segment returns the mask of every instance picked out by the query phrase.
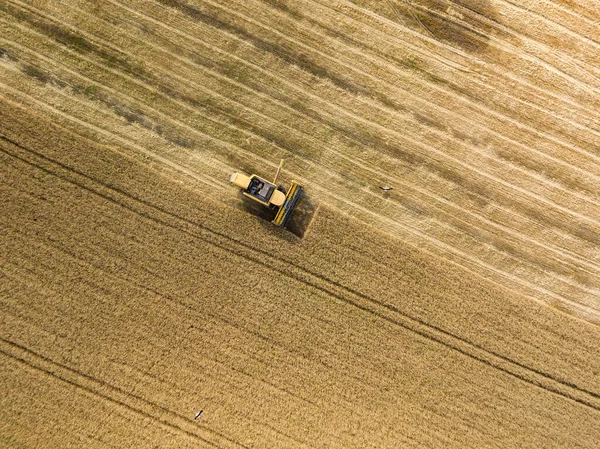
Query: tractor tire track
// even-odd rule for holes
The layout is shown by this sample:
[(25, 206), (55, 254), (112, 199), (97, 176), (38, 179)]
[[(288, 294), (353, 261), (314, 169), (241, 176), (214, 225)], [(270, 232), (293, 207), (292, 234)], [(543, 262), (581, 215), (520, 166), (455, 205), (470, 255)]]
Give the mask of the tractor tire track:
[[(69, 182), (86, 190), (92, 194), (114, 203), (119, 207), (133, 211), (165, 226), (201, 239), (228, 252), (244, 257), (250, 262), (263, 265), (283, 276), (292, 278), (307, 284), (329, 296), (377, 317), (451, 349), (520, 380), (588, 407), (596, 411), (600, 411), (600, 394), (580, 387), (570, 382), (488, 350), (463, 338), (404, 313), (395, 307), (381, 302), (330, 279), (325, 276), (294, 265), (280, 258), (273, 257), (269, 252), (255, 248), (227, 235), (173, 213), (161, 207), (114, 187), (107, 186), (73, 168), (48, 158), (33, 150), (22, 147), (17, 143), (3, 137), (2, 140), (7, 141), (16, 147), (55, 166), (54, 170), (43, 169), (49, 173), (61, 177), (55, 170), (66, 170), (80, 180), (68, 179)], [(4, 150), (8, 154), (34, 166), (32, 162)], [(96, 185), (104, 186), (111, 194), (100, 193)]]
[(149, 402), (138, 396), (109, 384), (102, 380), (91, 377), (80, 371), (57, 362), (45, 356), (0, 336), (0, 353), (30, 368), (41, 372), (55, 379), (68, 384), (93, 396), (112, 403), (133, 413), (149, 419), (175, 431), (183, 434), (195, 441), (203, 443), (215, 448), (225, 448), (248, 447), (227, 439), (224, 435), (218, 435), (211, 431), (208, 431), (182, 415), (167, 409), (155, 403)]

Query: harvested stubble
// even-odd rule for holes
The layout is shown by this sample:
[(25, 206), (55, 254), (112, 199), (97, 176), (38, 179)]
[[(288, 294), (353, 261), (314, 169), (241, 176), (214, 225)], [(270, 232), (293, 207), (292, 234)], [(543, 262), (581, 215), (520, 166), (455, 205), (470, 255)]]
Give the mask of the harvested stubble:
[[(218, 185), (229, 170), (237, 169), (231, 156), (258, 170), (269, 170), (265, 165), (286, 156), (294, 170), (293, 177), (309, 185), (316, 199), (325, 201), (368, 223), (386, 226), (389, 232), (418, 244), (437, 256), (459, 263), (506, 286), (592, 322), (598, 322), (600, 215), (597, 193), (600, 171), (595, 149), (598, 144), (596, 78), (580, 64), (591, 64), (598, 58), (594, 30), (582, 25), (581, 36), (569, 35), (583, 50), (574, 61), (572, 51), (559, 57), (544, 52), (546, 43), (530, 31), (540, 27), (550, 42), (556, 41), (562, 20), (569, 22), (570, 12), (552, 10), (554, 23), (527, 13), (516, 14), (513, 5), (488, 2), (441, 14), (437, 2), (419, 10), (417, 18), (432, 10), (437, 22), (468, 23), (464, 42), (480, 39), (482, 48), (462, 47), (459, 41), (433, 43), (414, 34), (414, 14), (399, 17), (406, 8), (388, 8), (384, 3), (338, 1), (331, 5), (305, 0), (292, 6), (273, 2), (188, 2), (173, 0), (153, 3), (112, 1), (95, 7), (86, 2), (13, 2), (3, 6), (3, 66), (9, 69), (6, 84), (41, 101), (34, 106), (98, 138), (88, 124), (104, 130), (102, 141), (119, 140), (119, 144), (165, 164), (201, 174), (224, 203), (229, 193)], [(383, 200), (372, 187), (394, 179), (401, 194)], [(566, 52), (563, 38), (555, 52)], [(511, 23), (498, 22), (510, 14)], [(520, 38), (529, 45), (519, 48)], [(24, 80), (13, 73), (22, 70)]]

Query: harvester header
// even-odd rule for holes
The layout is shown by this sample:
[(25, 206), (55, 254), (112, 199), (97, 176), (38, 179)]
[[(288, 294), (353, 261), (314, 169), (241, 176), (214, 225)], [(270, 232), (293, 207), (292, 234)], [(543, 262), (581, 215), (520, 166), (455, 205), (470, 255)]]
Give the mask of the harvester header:
[(241, 189), (243, 195), (273, 210), (277, 210), (276, 216), (272, 221), (273, 224), (285, 228), (301, 196), (303, 187), (293, 180), (287, 194), (284, 187), (277, 184), (277, 179), (283, 166), (284, 160), (282, 159), (279, 166), (273, 181), (271, 182), (257, 175), (253, 174), (249, 176), (235, 171), (231, 176), (229, 182), (237, 186)]

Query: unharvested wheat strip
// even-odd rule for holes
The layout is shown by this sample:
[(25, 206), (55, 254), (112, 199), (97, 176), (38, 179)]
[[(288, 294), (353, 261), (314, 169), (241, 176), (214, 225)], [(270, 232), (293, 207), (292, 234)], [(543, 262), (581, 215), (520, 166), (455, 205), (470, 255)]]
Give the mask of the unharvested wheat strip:
[(6, 357), (10, 357), (26, 365), (43, 372), (59, 380), (70, 384), (88, 392), (100, 400), (109, 401), (134, 413), (139, 414), (156, 421), (159, 425), (168, 427), (186, 435), (194, 441), (203, 443), (215, 447), (244, 447), (232, 441), (214, 434), (210, 430), (201, 428), (182, 416), (153, 403), (147, 401), (130, 393), (121, 390), (101, 380), (92, 378), (81, 372), (63, 365), (59, 364), (44, 356), (36, 353), (26, 348), (0, 337), (0, 352)]
[[(177, 297), (166, 296), (144, 285), (138, 284), (131, 280), (136, 278), (133, 275), (125, 277), (102, 268), (100, 259), (95, 263), (88, 262), (86, 259), (77, 254), (72, 253), (59, 244), (48, 242), (43, 243), (37, 242), (33, 246), (48, 248), (54, 250), (59, 251), (62, 257), (66, 258), (65, 263), (66, 265), (70, 259), (80, 267), (90, 268), (92, 272), (96, 271), (100, 271), (103, 277), (114, 280), (127, 285), (146, 292), (152, 295), (159, 295), (161, 301), (169, 301), (172, 307), (181, 308), (189, 314), (193, 303)], [(215, 324), (226, 329), (227, 332), (235, 331), (253, 336), (254, 334), (246, 329), (229, 321), (222, 317), (207, 311), (202, 311), (202, 321), (214, 320)], [(161, 222), (161, 226), (171, 227), (185, 233), (189, 232), (191, 236), (202, 239), (207, 243), (222, 250), (230, 251), (230, 257), (236, 257), (236, 250), (228, 250), (221, 245), (211, 241), (208, 234), (202, 233), (198, 233), (197, 227), (187, 230), (182, 227), (176, 226), (168, 221), (173, 221), (171, 216), (166, 221)], [(252, 380), (259, 381), (268, 386), (269, 389), (275, 389), (302, 401), (305, 405), (309, 404), (317, 408), (325, 405), (321, 403), (316, 403), (289, 390), (265, 379), (256, 379), (248, 375), (244, 375)], [(19, 229), (15, 228), (13, 238), (21, 240), (24, 247), (28, 242), (29, 236), (21, 235)], [(30, 269), (22, 265), (17, 265), (15, 272), (16, 275), (15, 279), (18, 279), (22, 269), (28, 270)], [(136, 214), (147, 221), (152, 221), (152, 214), (148, 215), (147, 212)], [(270, 346), (279, 348), (289, 353), (289, 350), (274, 342), (269, 342)], [(223, 362), (216, 359), (211, 359), (211, 362), (222, 366), (223, 369), (227, 369)], [(31, 269), (39, 268), (37, 262), (31, 258), (30, 263)], [(206, 276), (214, 276), (218, 275), (218, 270), (213, 270), (213, 272), (206, 272)], [(209, 371), (203, 373), (203, 377), (208, 375), (217, 378), (217, 373), (213, 374)], [(187, 261), (183, 259), (180, 262), (190, 263), (189, 257)], [(240, 289), (239, 295), (244, 294), (244, 289)], [(340, 407), (346, 406), (341, 403), (336, 405)], [(40, 279), (40, 285), (44, 285), (44, 281)], [(345, 404), (350, 408), (354, 404)], [(292, 352), (294, 357), (300, 355)], [(140, 209), (136, 205), (132, 209)], [(180, 316), (181, 310), (175, 315)], [(151, 367), (144, 371), (151, 371)], [(35, 283), (27, 285), (36, 285), (36, 281)], [(48, 290), (48, 294), (53, 293)], [(46, 267), (47, 270), (52, 267)]]
[[(557, 163), (566, 165), (570, 168), (581, 172), (582, 168), (574, 166), (570, 163), (557, 158), (542, 152), (534, 148), (529, 147), (525, 147), (521, 144), (518, 144), (527, 150), (532, 151), (541, 156), (549, 159)], [(269, 26), (262, 23), (260, 25), (271, 31), (280, 35), (283, 34)], [(536, 130), (537, 134), (546, 136), (548, 138), (553, 139), (558, 141), (557, 138), (550, 135), (546, 133)], [(521, 127), (520, 123), (511, 118), (507, 118), (510, 122)], [(571, 144), (563, 141), (562, 140), (561, 144), (566, 145), (570, 147), (577, 148)], [(244, 16), (245, 19), (254, 23), (254, 21), (246, 16)], [(525, 126), (532, 130), (534, 129), (528, 125), (522, 124), (522, 126)], [(365, 76), (370, 76), (365, 72), (360, 72)], [(300, 45), (305, 45), (296, 40), (294, 41)], [(347, 68), (356, 70), (356, 66)], [(589, 170), (585, 172), (589, 175)], [(584, 151), (580, 149), (576, 149), (579, 151)], [(232, 14), (237, 14), (237, 12), (235, 13), (232, 12)], [(497, 114), (495, 111), (493, 113)], [(289, 39), (289, 35), (287, 35)], [(391, 85), (388, 87), (392, 87)], [(313, 50), (317, 51), (316, 49)]]
[[(199, 226), (193, 226), (191, 230), (187, 231), (183, 228), (186, 227), (189, 228), (189, 223), (184, 222), (179, 217), (173, 216), (169, 216), (163, 221), (161, 220), (160, 222), (162, 226), (172, 227), (174, 229), (185, 232), (190, 232), (190, 235), (196, 238), (200, 237), (205, 241), (206, 237), (198, 234)], [(70, 258), (78, 264), (88, 265), (88, 263), (77, 254), (72, 254), (67, 249), (65, 256), (68, 259), (64, 261), (66, 262)], [(147, 212), (140, 213), (136, 212), (139, 217), (143, 217), (143, 221), (153, 221), (153, 215), (156, 215), (157, 210), (151, 210), (152, 213), (148, 214)], [(89, 192), (95, 191), (95, 187), (100, 187), (100, 191), (106, 190), (107, 194), (111, 189), (106, 189), (93, 183), (94, 187)], [(61, 251), (65, 251), (65, 249), (58, 245), (51, 243), (50, 244), (51, 247)], [(115, 196), (115, 198), (120, 198), (123, 196), (120, 194), (114, 195), (115, 193), (113, 190), (112, 194), (108, 194), (108, 196)], [(129, 280), (122, 277), (120, 274), (115, 276), (117, 278), (129, 282)], [(106, 213), (109, 217), (111, 212), (100, 209), (100, 212)], [(86, 181), (80, 186), (87, 189), (84, 185), (91, 184)], [(27, 241), (26, 236), (23, 236), (23, 245), (25, 245)], [(214, 275), (218, 274), (218, 270), (208, 274)], [(134, 198), (131, 197), (127, 197), (126, 200), (128, 202)], [(135, 209), (139, 209), (140, 204), (136, 206), (131, 206)], [(15, 232), (19, 233), (19, 229), (15, 227)], [(244, 293), (242, 288), (239, 293), (241, 295)], [(75, 174), (71, 171), (69, 178)], [(230, 256), (232, 256), (237, 253), (233, 251)], [(174, 222), (173, 218), (176, 218), (177, 223)], [(138, 287), (145, 289), (144, 285)], [(156, 292), (152, 291), (150, 292), (156, 295)], [(64, 180), (68, 182), (68, 179), (64, 178)], [(206, 240), (206, 242), (210, 243), (210, 240)], [(187, 262), (190, 263), (189, 256)], [(106, 195), (102, 194), (103, 199)], [(107, 275), (112, 276), (109, 272)], [(182, 223), (185, 227), (181, 227)], [(275, 388), (281, 389), (279, 386)], [(120, 203), (120, 200), (115, 201)], [(36, 264), (32, 261), (35, 267)], [(225, 324), (230, 325), (230, 322)], [(244, 328), (239, 330), (244, 331)], [(77, 182), (75, 183), (78, 185), (80, 184)], [(189, 302), (185, 303), (189, 305)], [(286, 393), (294, 394), (290, 392)], [(173, 300), (172, 298), (167, 298)]]
[(237, 251), (233, 251), (234, 254), (237, 254)]
[[(428, 338), (432, 338), (437, 342), (447, 345), (481, 361), (487, 361), (503, 371), (507, 370), (523, 380), (534, 383), (562, 395), (566, 395), (579, 402), (584, 403), (594, 408), (600, 409), (600, 401), (596, 404), (593, 399), (593, 395), (589, 397), (582, 391), (578, 393), (565, 389), (557, 384), (561, 382), (550, 378), (544, 380), (538, 379), (531, 373), (527, 374), (529, 368), (507, 359), (502, 358), (494, 359), (488, 359), (492, 356), (497, 357), (497, 355), (486, 351), (481, 352), (469, 342), (456, 340), (454, 336), (438, 332), (426, 323), (422, 323), (425, 327), (421, 328), (412, 318), (404, 316), (411, 322), (396, 322), (397, 316), (380, 309), (377, 315), (401, 325)], [(293, 277), (299, 281), (304, 282), (340, 299), (346, 301), (349, 295), (354, 298), (352, 302), (362, 302), (355, 293), (342, 288), (340, 292), (335, 291), (340, 290), (325, 279), (325, 283), (308, 271), (300, 270), (294, 265), (290, 265), (281, 259), (274, 258), (262, 251), (260, 256), (255, 255), (256, 249), (238, 246), (239, 244), (223, 235), (212, 235), (227, 249), (233, 242), (235, 249), (229, 249), (233, 253), (246, 258), (251, 261), (275, 269), (284, 275), (294, 273)], [(377, 303), (368, 297), (361, 298), (372, 304), (367, 306), (367, 311), (374, 312), (373, 306)], [(285, 267), (277, 266), (282, 263)]]
[[(263, 257), (261, 257), (257, 259), (256, 257), (252, 257), (250, 253), (249, 255), (245, 257), (251, 257), (249, 258), (253, 260), (257, 261), (256, 260), (260, 261), (260, 262), (262, 265), (265, 261)], [(239, 249), (231, 251), (236, 254), (244, 254), (239, 252)], [(453, 344), (452, 345), (454, 347), (458, 347)], [(312, 282), (311, 283), (312, 285), (316, 285)], [(476, 356), (477, 359), (479, 359), (479, 356)], [(520, 376), (522, 375), (518, 374), (516, 375)], [(438, 341), (437, 339), (436, 337), (436, 341)], [(549, 388), (553, 388), (555, 387), (551, 387)], [(286, 271), (288, 270), (283, 270)]]

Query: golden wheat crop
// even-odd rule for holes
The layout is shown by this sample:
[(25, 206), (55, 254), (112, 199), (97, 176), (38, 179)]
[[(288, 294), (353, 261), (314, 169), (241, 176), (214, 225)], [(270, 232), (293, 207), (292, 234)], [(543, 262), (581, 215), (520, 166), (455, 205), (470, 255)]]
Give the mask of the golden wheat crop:
[[(0, 340), (1, 354), (0, 445), (4, 447), (212, 447), (469, 448), (496, 447), (593, 448), (600, 439), (600, 195), (599, 14), (593, 0), (512, 3), (508, 1), (234, 0), (83, 1), (11, 0), (0, 6)], [(272, 227), (225, 182), (233, 169), (270, 176), (281, 157), (287, 159), (281, 181), (299, 180), (308, 192), (290, 232)], [(395, 189), (385, 194), (378, 187), (385, 184)]]

